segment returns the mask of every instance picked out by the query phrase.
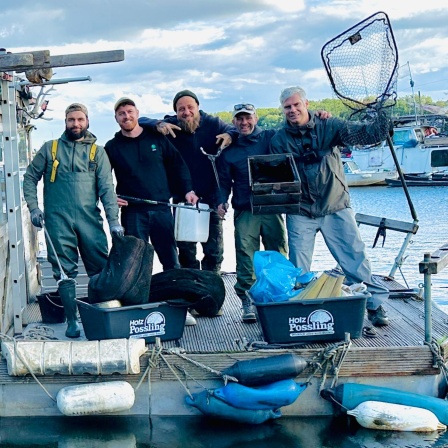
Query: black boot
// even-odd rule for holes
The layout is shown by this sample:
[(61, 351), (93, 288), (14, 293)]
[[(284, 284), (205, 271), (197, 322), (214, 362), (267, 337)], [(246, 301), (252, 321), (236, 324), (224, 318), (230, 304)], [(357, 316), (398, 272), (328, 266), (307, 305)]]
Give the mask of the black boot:
[(58, 291), (63, 305), (67, 321), (67, 329), (65, 335), (70, 338), (78, 338), (80, 335), (80, 328), (77, 319), (77, 305), (75, 301), (76, 295), (76, 283), (74, 279), (70, 279), (68, 280), (64, 280), (59, 283)]

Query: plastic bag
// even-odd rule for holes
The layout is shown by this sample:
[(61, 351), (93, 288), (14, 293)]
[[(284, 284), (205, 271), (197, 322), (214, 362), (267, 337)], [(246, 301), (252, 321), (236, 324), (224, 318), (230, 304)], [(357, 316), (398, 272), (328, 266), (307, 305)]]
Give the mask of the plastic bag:
[(280, 253), (275, 251), (257, 251), (254, 255), (254, 269), (256, 277), (256, 281), (249, 290), (250, 295), (254, 301), (259, 303), (287, 301), (298, 294), (299, 290), (295, 289), (297, 284), (303, 284), (307, 283), (314, 277), (314, 273), (306, 273), (302, 275), (302, 269), (296, 267)]

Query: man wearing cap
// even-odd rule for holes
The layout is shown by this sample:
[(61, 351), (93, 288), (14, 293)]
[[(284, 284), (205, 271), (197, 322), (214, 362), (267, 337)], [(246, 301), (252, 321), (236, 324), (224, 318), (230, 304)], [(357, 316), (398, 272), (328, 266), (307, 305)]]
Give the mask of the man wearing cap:
[(251, 209), (251, 192), (248, 168), (248, 157), (269, 154), (269, 144), (276, 130), (263, 130), (257, 126), (258, 118), (255, 107), (251, 104), (238, 104), (234, 106), (232, 122), (239, 132), (239, 137), (233, 141), (229, 148), (225, 149), (218, 160), (217, 164), (221, 187), (220, 204), (217, 212), (223, 217), (227, 210), (227, 202), (232, 190), (232, 206), (234, 214), (236, 266), (237, 281), (234, 287), (235, 291), (242, 302), (243, 311), (242, 316), (243, 323), (251, 323), (256, 322), (255, 313), (250, 301), (245, 294), (255, 281), (253, 263), (254, 253), (260, 250), (260, 239), (262, 242), (265, 250), (275, 250), (286, 256), (287, 252), (286, 232), (282, 216), (274, 214), (253, 215)]
[(154, 204), (122, 199), (119, 195), (158, 202), (168, 203), (173, 194), (183, 198), (187, 203), (195, 204), (198, 199), (194, 192), (189, 171), (180, 154), (167, 138), (156, 131), (138, 125), (139, 112), (134, 101), (126, 97), (119, 99), (114, 105), (115, 117), (120, 129), (113, 138), (106, 143), (105, 148), (117, 181), (118, 204), (123, 207), (121, 211), (121, 222), (125, 229), (126, 234), (151, 242), (164, 270), (180, 268), (174, 234), (173, 216), (170, 207), (166, 205)]
[[(164, 121), (155, 120), (143, 117), (138, 122), (144, 126), (149, 126), (167, 136), (173, 144), (180, 152), (190, 171), (194, 190), (200, 199), (212, 208), (216, 208), (219, 200), (218, 184), (210, 158), (205, 153), (214, 156), (222, 149), (230, 144), (233, 138), (237, 138), (238, 134), (235, 128), (225, 123), (217, 117), (212, 116), (200, 110), (198, 97), (191, 90), (182, 90), (175, 95), (172, 105), (177, 115), (165, 116)], [(196, 243), (188, 242), (177, 242), (181, 267), (207, 270), (219, 273), (223, 259), (223, 238), (222, 221), (216, 212), (212, 212), (210, 217), (209, 234), (208, 241), (202, 244), (204, 256), (200, 264), (196, 257)], [(175, 196), (174, 201), (179, 201), (181, 198)]]
[[(67, 319), (66, 337), (79, 337), (80, 331), (77, 320), (76, 287), (75, 279), (78, 273), (78, 249), (89, 277), (99, 273), (106, 264), (108, 256), (108, 245), (101, 215), (97, 203), (101, 199), (109, 225), (112, 234), (124, 235), (118, 219), (119, 210), (114, 189), (110, 163), (103, 147), (96, 145), (96, 137), (88, 131), (89, 123), (87, 108), (78, 102), (66, 107), (65, 131), (59, 139), (46, 142), (38, 152), (28, 167), (24, 176), (23, 191), (30, 212), (33, 225), (41, 229), (44, 222), (51, 242), (47, 238), (47, 257), (52, 266), (53, 274), (58, 283), (58, 289)], [(45, 213), (38, 207), (37, 186), (42, 177), (44, 182), (43, 209)], [(58, 258), (64, 272), (70, 279), (61, 281), (61, 273), (58, 263)], [(51, 243), (54, 247), (57, 257), (51, 248)]]

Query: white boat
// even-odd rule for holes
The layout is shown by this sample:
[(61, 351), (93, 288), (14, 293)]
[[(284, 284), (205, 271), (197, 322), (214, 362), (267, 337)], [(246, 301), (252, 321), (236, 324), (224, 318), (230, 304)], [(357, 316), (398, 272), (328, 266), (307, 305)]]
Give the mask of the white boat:
[(386, 184), (386, 179), (397, 179), (398, 175), (396, 170), (391, 170), (382, 168), (366, 170), (361, 170), (356, 162), (352, 159), (343, 159), (344, 171), (348, 187), (355, 186), (384, 185)]
[[(408, 125), (400, 126), (394, 128), (394, 134), (392, 138), (395, 152), (402, 171), (406, 174), (429, 174), (448, 169), (448, 138), (442, 135), (425, 137), (425, 126), (412, 124)], [(387, 142), (383, 142), (377, 146), (363, 147), (351, 147), (351, 157), (356, 163), (361, 171), (380, 170), (382, 169), (395, 170), (396, 166)]]

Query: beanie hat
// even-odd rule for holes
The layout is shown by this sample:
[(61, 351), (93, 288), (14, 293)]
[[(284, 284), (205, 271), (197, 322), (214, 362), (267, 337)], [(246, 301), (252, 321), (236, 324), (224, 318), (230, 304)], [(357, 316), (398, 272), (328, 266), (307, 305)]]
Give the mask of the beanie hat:
[(188, 90), (182, 90), (176, 94), (173, 100), (173, 107), (174, 111), (178, 111), (177, 110), (176, 104), (179, 99), (183, 97), (188, 96), (194, 99), (199, 106), (199, 101), (197, 96), (192, 91)]
[(86, 116), (87, 118), (88, 116), (88, 112), (87, 107), (80, 103), (73, 103), (66, 108), (65, 112), (65, 116), (72, 112), (79, 111), (83, 112)]

